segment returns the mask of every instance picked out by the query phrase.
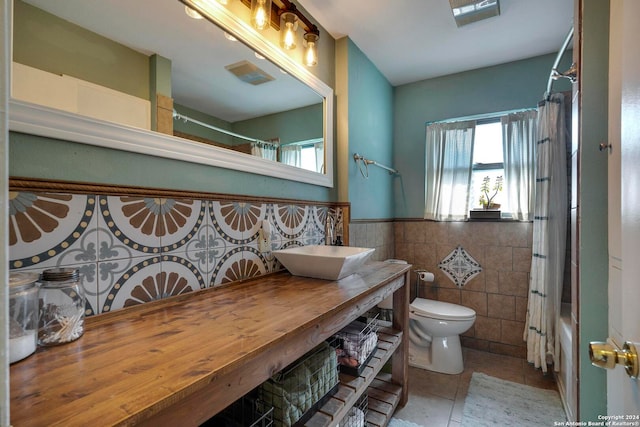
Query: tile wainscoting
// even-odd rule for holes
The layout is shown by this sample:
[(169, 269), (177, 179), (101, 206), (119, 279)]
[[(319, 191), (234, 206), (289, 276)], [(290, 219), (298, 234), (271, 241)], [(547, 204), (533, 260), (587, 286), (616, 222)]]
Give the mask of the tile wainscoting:
[(395, 254), (394, 239), (394, 222), (389, 220), (385, 221), (375, 220), (371, 221), (361, 220), (350, 222), (349, 231), (349, 241), (351, 246), (372, 248), (376, 249), (371, 258), (372, 260), (379, 261), (394, 258)]
[(257, 239), (262, 219), (271, 222), (272, 249), (324, 243), (326, 216), (340, 210), (348, 219), (348, 205), (285, 200), (273, 200), (210, 194), (12, 179), (10, 183), (9, 206), (10, 213), (9, 236), (10, 267), (12, 271), (40, 271), (54, 267), (71, 267), (80, 269), (87, 298), (86, 315), (93, 315), (217, 285), (233, 282), (281, 270), (281, 266), (270, 253), (259, 253)]
[[(532, 222), (438, 222), (419, 220), (396, 220), (394, 226), (395, 258), (404, 259), (413, 265), (413, 270), (422, 269), (435, 273), (435, 282), (422, 284), (419, 288), (419, 296), (469, 306), (477, 312), (476, 324), (462, 336), (462, 346), (504, 355), (526, 358), (526, 344), (523, 340), (531, 260)], [(480, 264), (483, 270), (462, 287), (458, 287), (437, 265), (459, 245)], [(412, 299), (416, 276), (412, 274)]]

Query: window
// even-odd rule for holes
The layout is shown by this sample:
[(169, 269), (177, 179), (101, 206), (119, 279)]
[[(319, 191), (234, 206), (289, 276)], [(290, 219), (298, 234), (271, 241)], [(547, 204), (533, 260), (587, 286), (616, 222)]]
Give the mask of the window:
[(301, 168), (309, 170), (316, 171), (316, 148), (312, 145), (302, 146), (301, 155), (301, 160), (302, 164)]
[[(488, 196), (493, 204), (499, 204), (503, 217), (510, 217), (517, 220), (532, 220), (535, 178), (536, 117), (538, 113), (534, 110), (528, 110), (476, 121), (472, 120), (434, 123), (427, 126), (425, 169), (425, 218), (441, 221), (467, 220), (470, 209), (481, 208), (481, 199), (483, 180), (489, 179), (489, 189)], [(496, 179), (502, 176), (502, 191), (495, 192), (494, 188)]]
[[(485, 177), (489, 177), (490, 181), (489, 189), (492, 190), (496, 182), (496, 178), (500, 176), (504, 177), (504, 170), (502, 140), (502, 126), (499, 118), (476, 122), (472, 167), (471, 181), (469, 195), (469, 208), (472, 209), (482, 208), (480, 201), (482, 181)], [(502, 211), (508, 212), (504, 191), (500, 191), (492, 198), (492, 203), (499, 205)], [(488, 196), (490, 197), (495, 193), (491, 191)]]
[(280, 146), (280, 162), (298, 167), (315, 172), (324, 173), (324, 143), (322, 138), (310, 140), (294, 143), (284, 144)]
[(313, 143), (302, 146), (302, 151), (301, 155), (302, 159), (302, 168), (320, 173), (324, 173), (324, 143), (322, 139), (317, 140), (313, 140)]

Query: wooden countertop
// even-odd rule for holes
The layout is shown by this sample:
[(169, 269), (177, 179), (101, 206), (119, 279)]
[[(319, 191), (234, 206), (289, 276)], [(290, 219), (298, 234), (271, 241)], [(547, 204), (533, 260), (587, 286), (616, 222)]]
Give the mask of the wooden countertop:
[(56, 347), (40, 348), (31, 357), (10, 366), (11, 423), (15, 426), (95, 426), (144, 424), (171, 425), (171, 419), (185, 421), (179, 425), (197, 424), (207, 419), (293, 361), (402, 286), (410, 266), (375, 262), (366, 264), (359, 272), (336, 282), (298, 277), (282, 272), (223, 287), (218, 287), (87, 318), (84, 335), (77, 341)]

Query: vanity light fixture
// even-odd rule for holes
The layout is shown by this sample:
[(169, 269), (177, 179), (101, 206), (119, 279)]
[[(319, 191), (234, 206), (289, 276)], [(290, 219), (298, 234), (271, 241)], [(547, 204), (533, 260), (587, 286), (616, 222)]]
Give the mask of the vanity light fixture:
[(271, 12), (272, 0), (251, 0), (251, 24), (255, 29), (259, 30), (263, 30), (269, 27), (271, 20)]
[(283, 48), (288, 50), (295, 49), (297, 42), (297, 27), (300, 26), (304, 29), (304, 41), (305, 51), (303, 57), (304, 65), (311, 66), (317, 65), (318, 57), (317, 46), (320, 32), (316, 26), (289, 0), (240, 0), (243, 4), (251, 9), (251, 25), (258, 30), (266, 29), (270, 26), (280, 32), (280, 43)]
[(316, 32), (309, 31), (304, 34), (304, 41), (305, 49), (304, 58), (304, 62), (306, 66), (311, 67), (317, 65), (318, 61), (317, 43), (320, 35)]

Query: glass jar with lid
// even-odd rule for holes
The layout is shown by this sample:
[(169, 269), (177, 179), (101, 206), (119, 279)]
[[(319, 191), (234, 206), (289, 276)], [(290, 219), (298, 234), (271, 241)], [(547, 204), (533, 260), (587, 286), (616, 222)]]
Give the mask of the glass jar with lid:
[(17, 272), (11, 272), (9, 276), (9, 362), (12, 363), (20, 361), (35, 352), (37, 339), (38, 317), (38, 292), (37, 281), (39, 276), (37, 273)]
[(73, 341), (79, 338), (84, 333), (85, 297), (78, 269), (63, 268), (46, 269), (42, 274), (39, 291), (40, 311), (38, 338), (38, 344), (44, 346), (61, 344)]

